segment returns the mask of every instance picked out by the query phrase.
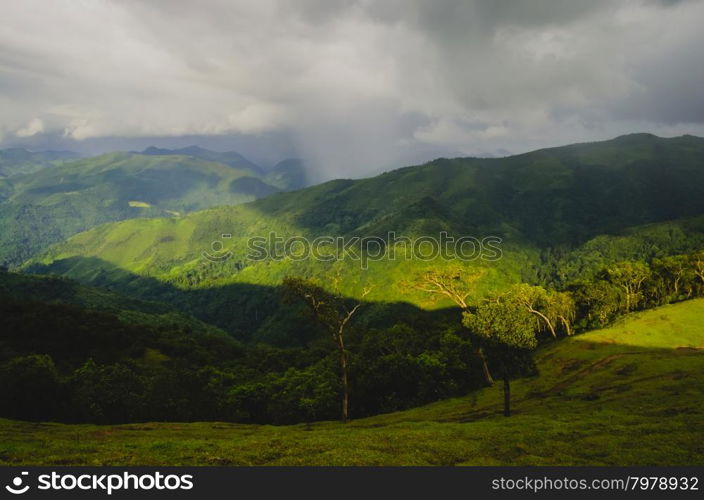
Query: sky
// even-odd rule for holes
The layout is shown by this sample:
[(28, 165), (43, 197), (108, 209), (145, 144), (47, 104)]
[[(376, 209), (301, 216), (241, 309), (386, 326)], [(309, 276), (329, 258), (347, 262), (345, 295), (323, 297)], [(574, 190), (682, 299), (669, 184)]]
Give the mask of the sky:
[(664, 136), (704, 133), (704, 1), (688, 0), (202, 0), (27, 0), (3, 3), (0, 19), (0, 147), (20, 146), (35, 149), (67, 149), (93, 154), (114, 150), (138, 150), (150, 145), (177, 147), (195, 144), (217, 150), (235, 150), (265, 164), (292, 156), (304, 158), (322, 178), (357, 177), (442, 156), (498, 156), (569, 143), (606, 139), (626, 133), (649, 132)]

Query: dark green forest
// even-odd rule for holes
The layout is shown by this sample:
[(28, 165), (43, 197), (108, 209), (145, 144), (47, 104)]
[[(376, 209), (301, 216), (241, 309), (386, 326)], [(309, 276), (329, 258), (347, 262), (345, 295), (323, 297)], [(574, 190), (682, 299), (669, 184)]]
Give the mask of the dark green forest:
[[(29, 217), (45, 229), (26, 233), (27, 245), (12, 235), (8, 241), (25, 248), (21, 264), (0, 273), (0, 304), (4, 326), (0, 346), (0, 384), (3, 416), (17, 419), (104, 423), (211, 420), (279, 424), (334, 419), (345, 420), (410, 408), (502, 382), (506, 390), (506, 414), (510, 415), (510, 383), (517, 378), (540, 376), (533, 361), (536, 349), (586, 331), (610, 325), (627, 313), (704, 296), (704, 139), (691, 136), (666, 139), (638, 133), (604, 142), (572, 145), (498, 159), (460, 158), (439, 160), (361, 180), (338, 180), (291, 192), (275, 193), (250, 203), (162, 217), (144, 217), (92, 227), (111, 211), (90, 196), (76, 196), (98, 217), (68, 231), (86, 230), (67, 239), (64, 231), (47, 250), (47, 231), (59, 231), (56, 220)], [(455, 235), (496, 236), (502, 240), (502, 257), (494, 261), (448, 259), (393, 261), (387, 252), (363, 270), (357, 261), (248, 260), (245, 251), (248, 238), (275, 232), (282, 235), (381, 237), (390, 231), (409, 236)], [(220, 162), (207, 167), (221, 173), (236, 167), (250, 174), (227, 180), (266, 195), (247, 179), (253, 175), (279, 189), (294, 164), (263, 174), (237, 156), (214, 158), (194, 149), (191, 159), (153, 149), (142, 154), (82, 160), (43, 175), (66, 178), (69, 171), (86, 185), (75, 187), (100, 194), (109, 180), (135, 169), (143, 173), (183, 163), (191, 174), (193, 162)], [(11, 196), (35, 197), (27, 211), (52, 199), (65, 200), (67, 190), (36, 185)], [(171, 189), (163, 198), (187, 213), (208, 188), (208, 180), (201, 191)], [(227, 259), (204, 259), (203, 254), (222, 233), (231, 233)], [(148, 158), (149, 168), (140, 171), (142, 158)], [(23, 225), (22, 218), (10, 218), (9, 224)], [(171, 178), (179, 186), (185, 181), (179, 174)], [(52, 218), (62, 212), (52, 205)]]
[[(244, 344), (195, 320), (188, 321), (168, 315), (100, 310), (100, 302), (88, 301), (89, 307), (69, 303), (77, 295), (69, 293), (51, 302), (9, 295), (7, 286), (1, 288), (0, 304), (5, 330), (0, 352), (0, 384), (5, 416), (18, 419), (75, 422), (117, 423), (139, 421), (187, 421), (210, 420), (279, 424), (338, 418), (340, 411), (341, 387), (338, 349), (329, 333), (331, 314), (317, 314), (305, 307), (305, 296), (289, 281), (274, 291), (283, 307), (308, 330), (306, 342), (284, 347), (262, 343)], [(462, 321), (460, 307), (428, 312), (407, 304), (374, 304), (334, 295), (308, 281), (302, 283), (326, 302), (350, 309), (359, 304), (359, 315), (354, 317), (345, 335), (349, 369), (350, 416), (356, 417), (395, 411), (462, 394), (488, 384), (477, 347), (485, 347), (489, 370), (498, 380), (535, 375), (529, 354), (539, 343), (554, 342), (563, 337), (610, 324), (623, 314), (704, 295), (704, 251), (644, 261), (621, 261), (600, 270), (593, 278), (572, 282), (561, 291), (525, 283), (468, 305)], [(485, 328), (493, 304), (511, 332), (519, 332), (518, 324), (526, 324), (528, 342), (506, 345)], [(26, 290), (49, 288), (48, 296), (63, 288), (91, 290), (63, 278), (36, 277), (23, 284)], [(453, 287), (468, 279), (463, 275), (438, 275)], [(119, 307), (153, 310), (153, 305), (129, 301)], [(12, 279), (17, 290), (17, 274), (2, 272), (0, 284)]]

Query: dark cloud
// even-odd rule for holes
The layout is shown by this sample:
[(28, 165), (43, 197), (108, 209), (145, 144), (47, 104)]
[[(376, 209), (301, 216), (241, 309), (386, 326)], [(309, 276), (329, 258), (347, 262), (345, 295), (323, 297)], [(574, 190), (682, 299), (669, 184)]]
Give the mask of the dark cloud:
[(0, 27), (0, 145), (63, 146), (93, 152), (102, 148), (136, 149), (148, 143), (186, 145), (193, 141), (219, 149), (239, 149), (271, 162), (278, 155), (307, 157), (323, 176), (356, 176), (442, 154), (492, 154), (583, 140), (599, 139), (637, 130), (663, 134), (704, 133), (704, 98), (699, 85), (704, 79), (704, 33), (699, 25), (704, 13), (702, 1), (628, 0), (624, 1), (504, 0), (260, 0), (256, 2), (224, 0), (155, 2), (143, 0), (73, 2), (29, 0), (4, 6)]

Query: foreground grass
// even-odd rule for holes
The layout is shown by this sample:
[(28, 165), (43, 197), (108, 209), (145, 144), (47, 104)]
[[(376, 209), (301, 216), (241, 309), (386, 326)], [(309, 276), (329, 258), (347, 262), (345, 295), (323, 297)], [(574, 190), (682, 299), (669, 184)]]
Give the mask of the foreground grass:
[(443, 401), (412, 410), (357, 420), (344, 425), (332, 422), (284, 426), (270, 426), (217, 423), (155, 423), (105, 426), (34, 423), (0, 420), (0, 464), (27, 465), (459, 465), (704, 465), (704, 298), (635, 314), (610, 328), (584, 334), (546, 347), (537, 354), (540, 376), (513, 383), (515, 415), (508, 419), (501, 416), (501, 387), (487, 388), (465, 397)]

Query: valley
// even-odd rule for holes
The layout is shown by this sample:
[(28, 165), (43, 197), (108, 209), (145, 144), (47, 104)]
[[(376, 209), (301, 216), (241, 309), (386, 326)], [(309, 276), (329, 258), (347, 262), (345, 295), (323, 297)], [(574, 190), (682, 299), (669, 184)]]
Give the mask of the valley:
[[(3, 408), (1, 462), (19, 464), (419, 465), (502, 464), (681, 464), (701, 461), (702, 449), (693, 435), (700, 432), (704, 273), (704, 139), (688, 136), (667, 139), (634, 133), (607, 141), (552, 148), (510, 157), (441, 159), (359, 180), (336, 180), (300, 189), (300, 165), (290, 160), (266, 172), (239, 155), (192, 148), (111, 154), (62, 163), (5, 179), (8, 192), (0, 210), (21, 206), (30, 223), (14, 220), (26, 237), (6, 232), (8, 245), (21, 249), (10, 269), (0, 269), (0, 297), (8, 331), (0, 345), (0, 397)], [(291, 254), (252, 259), (252, 238), (347, 238), (361, 243), (360, 256), (300, 259)], [(456, 253), (429, 258), (395, 258), (406, 250), (386, 236), (493, 238), (497, 258), (466, 258)], [(637, 445), (647, 433), (650, 446)], [(664, 417), (668, 426), (654, 427)]]

